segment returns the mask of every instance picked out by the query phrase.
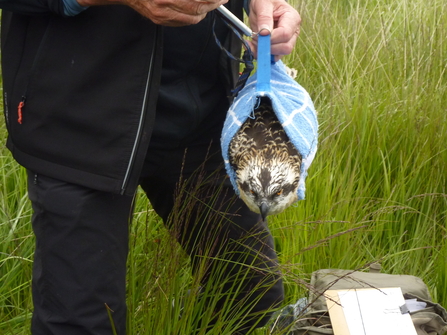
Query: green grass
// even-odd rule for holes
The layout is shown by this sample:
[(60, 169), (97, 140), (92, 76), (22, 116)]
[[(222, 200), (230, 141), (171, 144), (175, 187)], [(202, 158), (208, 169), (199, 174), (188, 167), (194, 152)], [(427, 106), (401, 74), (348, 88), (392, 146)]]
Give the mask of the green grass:
[[(331, 0), (327, 1), (294, 1), (303, 18), (302, 30), (295, 52), (284, 61), (298, 70), (298, 82), (309, 91), (319, 112), (320, 130), (319, 150), (308, 176), (306, 199), (269, 221), (277, 246), (286, 285), (286, 303), (293, 302), (307, 293), (303, 282), (308, 281), (312, 272), (321, 268), (359, 269), (375, 261), (380, 261), (384, 272), (420, 276), (428, 285), (434, 300), (447, 307), (447, 251), (446, 236), (447, 218), (447, 9), (443, 0)], [(128, 278), (129, 334), (188, 334), (190, 330), (200, 325), (199, 314), (208, 319), (207, 306), (186, 292), (198, 290), (200, 278), (191, 276), (189, 261), (152, 211), (144, 196), (139, 196), (131, 232)], [(26, 197), (25, 173), (15, 164), (2, 144), (0, 151), (0, 334), (27, 334), (32, 306), (29, 288), (34, 240), (30, 225), (31, 209)], [(211, 334), (225, 334), (230, 332), (233, 307), (228, 305), (222, 316), (222, 321)], [(222, 294), (215, 288), (207, 287), (205, 295)], [(0, 129), (0, 139), (7, 137), (3, 125)]]

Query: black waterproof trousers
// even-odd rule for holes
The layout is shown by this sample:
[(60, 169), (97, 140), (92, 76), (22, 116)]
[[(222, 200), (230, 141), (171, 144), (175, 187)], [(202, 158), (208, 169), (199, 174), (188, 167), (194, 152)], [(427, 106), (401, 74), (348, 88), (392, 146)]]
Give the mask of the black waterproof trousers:
[[(32, 281), (34, 305), (32, 335), (110, 335), (112, 331), (105, 304), (112, 310), (118, 335), (126, 335), (126, 305), (125, 301), (126, 283), (126, 263), (128, 248), (128, 226), (132, 209), (132, 197), (117, 195), (98, 191), (35, 174), (29, 170), (29, 194), (34, 212), (32, 223), (36, 238), (36, 248)], [(277, 306), (283, 300), (283, 287), (277, 267), (277, 261), (272, 238), (266, 225), (257, 214), (253, 213), (236, 197), (223, 169), (219, 140), (220, 129), (209, 128), (180, 144), (160, 145), (153, 144), (149, 150), (141, 177), (141, 185), (149, 198), (154, 209), (163, 219), (169, 229), (173, 230), (180, 243), (191, 256), (194, 265), (204, 248), (204, 242), (212, 246), (211, 256), (226, 258), (232, 265), (225, 270), (233, 281), (243, 281), (243, 291), (230, 299), (243, 300), (254, 306), (244, 320), (245, 326), (240, 329), (241, 334), (254, 323), (261, 327), (268, 319), (269, 315), (253, 317), (249, 315)], [(219, 261), (215, 261), (209, 269), (210, 273), (218, 266)], [(231, 286), (231, 280), (224, 285)]]

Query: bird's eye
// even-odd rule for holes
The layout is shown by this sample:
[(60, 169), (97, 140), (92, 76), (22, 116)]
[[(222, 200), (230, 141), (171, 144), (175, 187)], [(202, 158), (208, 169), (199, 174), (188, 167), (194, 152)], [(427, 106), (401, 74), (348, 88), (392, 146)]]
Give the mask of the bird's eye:
[(282, 188), (281, 190), (276, 193), (277, 196), (280, 196), (283, 192)]
[(250, 193), (255, 196), (256, 196), (256, 192), (252, 190), (250, 190)]

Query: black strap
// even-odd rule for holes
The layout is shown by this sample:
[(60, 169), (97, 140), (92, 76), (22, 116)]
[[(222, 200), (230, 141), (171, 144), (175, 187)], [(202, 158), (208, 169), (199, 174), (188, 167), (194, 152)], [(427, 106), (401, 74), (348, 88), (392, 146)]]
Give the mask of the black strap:
[(253, 59), (254, 59), (253, 54), (249, 45), (246, 40), (242, 37), (242, 33), (223, 16), (220, 12), (216, 10), (215, 12), (222, 20), (233, 32), (241, 41), (244, 45), (245, 49), (242, 59), (235, 56), (230, 52), (222, 45), (215, 32), (215, 25), (216, 15), (214, 16), (213, 29), (213, 33), (216, 43), (222, 51), (224, 51), (229, 58), (244, 64), (244, 69), (242, 73), (241, 73), (235, 86), (231, 91), (233, 98), (237, 96), (240, 91), (244, 87), (254, 68)]

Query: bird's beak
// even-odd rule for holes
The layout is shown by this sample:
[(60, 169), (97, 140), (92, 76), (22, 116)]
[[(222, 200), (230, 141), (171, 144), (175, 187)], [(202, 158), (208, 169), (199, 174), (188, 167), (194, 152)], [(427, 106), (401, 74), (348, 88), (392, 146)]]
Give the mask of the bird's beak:
[(263, 219), (264, 222), (266, 217), (267, 216), (269, 211), (269, 207), (266, 202), (262, 202), (260, 206), (259, 207), (262, 219)]

